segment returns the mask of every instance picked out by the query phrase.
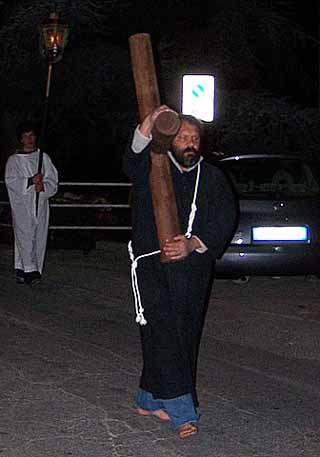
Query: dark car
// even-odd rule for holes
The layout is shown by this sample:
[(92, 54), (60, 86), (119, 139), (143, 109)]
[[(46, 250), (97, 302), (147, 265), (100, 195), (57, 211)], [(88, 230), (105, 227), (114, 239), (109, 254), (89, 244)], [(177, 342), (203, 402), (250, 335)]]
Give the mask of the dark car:
[(219, 161), (218, 165), (223, 169), (229, 178), (239, 198), (239, 220), (237, 229), (231, 242), (221, 259), (217, 260), (216, 271), (218, 277), (247, 278), (253, 275), (269, 275), (273, 276), (292, 275), (320, 275), (320, 193), (319, 166), (313, 163), (296, 157), (280, 155), (242, 155), (225, 158)]

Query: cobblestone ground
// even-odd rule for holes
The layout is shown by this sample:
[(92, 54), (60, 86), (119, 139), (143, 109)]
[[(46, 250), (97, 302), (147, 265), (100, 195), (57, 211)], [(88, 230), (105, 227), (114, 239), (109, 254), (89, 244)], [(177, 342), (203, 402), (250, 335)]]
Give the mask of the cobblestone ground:
[(302, 277), (276, 279), (268, 278), (253, 278), (248, 284), (238, 285), (229, 280), (216, 280), (212, 291), (200, 354), (198, 387), (201, 406), (200, 434), (182, 442), (170, 428), (154, 419), (135, 417), (132, 407), (141, 364), (138, 329), (135, 323), (130, 285), (129, 263), (124, 243), (98, 243), (96, 249), (86, 256), (76, 250), (48, 250), (44, 280), (37, 286), (16, 286), (12, 272), (12, 250), (6, 245), (0, 245), (0, 454), (5, 457), (165, 457), (320, 457), (320, 280), (313, 278), (309, 281)]

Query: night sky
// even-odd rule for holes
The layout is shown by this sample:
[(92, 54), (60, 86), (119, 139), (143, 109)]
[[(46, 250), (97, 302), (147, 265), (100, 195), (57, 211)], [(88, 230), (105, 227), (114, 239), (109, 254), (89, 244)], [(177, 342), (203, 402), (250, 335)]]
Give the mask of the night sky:
[[(138, 120), (135, 94), (128, 48), (128, 38), (132, 33), (150, 32), (154, 49), (162, 101), (179, 110), (180, 106), (181, 75), (185, 73), (207, 72), (215, 75), (217, 84), (217, 118), (213, 125), (206, 126), (208, 136), (207, 149), (223, 148), (228, 153), (239, 147), (249, 152), (271, 148), (277, 152), (286, 147), (298, 151), (302, 148), (299, 138), (311, 135), (302, 130), (295, 136), (296, 124), (305, 125), (316, 133), (318, 129), (318, 88), (319, 82), (318, 5), (316, 0), (301, 1), (281, 0), (255, 2), (251, 0), (184, 1), (157, 2), (148, 0), (143, 2), (88, 0), (48, 1), (44, 0), (16, 1), (0, 1), (1, 23), (0, 36), (1, 58), (1, 103), (3, 110), (0, 118), (1, 144), (0, 169), (2, 174), (4, 161), (16, 145), (14, 135), (16, 124), (26, 117), (41, 121), (47, 70), (46, 64), (40, 57), (38, 41), (38, 26), (55, 6), (63, 13), (71, 25), (70, 38), (63, 59), (54, 68), (50, 97), (46, 147), (58, 168), (62, 179), (123, 179), (121, 171), (121, 156), (131, 130)], [(263, 123), (268, 125), (264, 130), (265, 143), (254, 141), (260, 137)], [(309, 148), (314, 153), (317, 144), (310, 144)], [(281, 126), (274, 128), (279, 119), (283, 120)]]

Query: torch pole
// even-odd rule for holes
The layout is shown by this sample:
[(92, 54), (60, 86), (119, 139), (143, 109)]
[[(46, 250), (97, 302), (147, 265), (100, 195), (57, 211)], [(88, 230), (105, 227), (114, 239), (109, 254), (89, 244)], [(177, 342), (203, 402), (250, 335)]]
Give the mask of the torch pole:
[[(45, 97), (41, 128), (39, 143), (39, 147), (40, 151), (39, 153), (38, 168), (38, 174), (42, 172), (43, 158), (43, 152), (45, 148), (45, 142), (47, 122), (48, 112), (49, 97), (50, 93), (51, 81), (53, 64), (49, 62), (48, 69), (47, 80)], [(39, 199), (39, 191), (36, 194), (36, 216), (38, 215)]]

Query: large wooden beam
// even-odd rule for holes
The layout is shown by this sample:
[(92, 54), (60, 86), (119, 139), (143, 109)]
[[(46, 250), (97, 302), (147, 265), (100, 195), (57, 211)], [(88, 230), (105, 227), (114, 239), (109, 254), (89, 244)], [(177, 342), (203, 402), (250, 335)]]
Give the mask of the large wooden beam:
[[(164, 112), (158, 117), (153, 130), (153, 136), (151, 157), (150, 186), (152, 196), (153, 208), (157, 229), (158, 238), (161, 250), (167, 241), (171, 241), (173, 237), (181, 233), (178, 217), (175, 194), (172, 179), (170, 165), (170, 160), (167, 155), (166, 151), (172, 139), (179, 127), (178, 117), (173, 113)], [(153, 56), (151, 41), (149, 34), (136, 34), (129, 37), (129, 45), (137, 99), (140, 119), (141, 121), (149, 114), (161, 104)], [(162, 251), (160, 258), (161, 262), (168, 262), (169, 260)]]
[(141, 33), (129, 36), (129, 44), (131, 59), (133, 73), (140, 120), (142, 120), (157, 107), (161, 104), (152, 49), (150, 34)]

